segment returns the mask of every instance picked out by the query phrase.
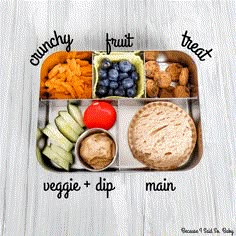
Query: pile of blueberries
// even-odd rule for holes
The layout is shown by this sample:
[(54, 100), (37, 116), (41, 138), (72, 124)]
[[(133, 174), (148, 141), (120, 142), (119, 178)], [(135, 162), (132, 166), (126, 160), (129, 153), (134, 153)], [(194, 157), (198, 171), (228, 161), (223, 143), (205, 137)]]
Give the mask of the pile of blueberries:
[(131, 97), (135, 97), (137, 93), (137, 86), (138, 74), (136, 70), (135, 66), (128, 61), (126, 60), (122, 60), (118, 62), (112, 62), (107, 58), (106, 58), (102, 60), (101, 67), (100, 67), (98, 72), (99, 78), (96, 89), (96, 94), (99, 98), (107, 96), (114, 96)]

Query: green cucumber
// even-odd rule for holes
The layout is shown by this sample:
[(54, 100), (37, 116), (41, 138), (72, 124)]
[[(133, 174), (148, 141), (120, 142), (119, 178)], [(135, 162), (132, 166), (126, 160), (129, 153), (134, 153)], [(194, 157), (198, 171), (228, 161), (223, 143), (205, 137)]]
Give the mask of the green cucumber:
[(41, 149), (39, 147), (39, 142), (43, 134), (41, 130), (38, 128), (37, 127), (36, 134), (36, 156), (37, 160), (40, 164), (40, 165), (46, 169), (51, 169), (46, 165), (42, 156)]
[(41, 153), (40, 149), (36, 146), (36, 154), (37, 160), (41, 163), (39, 164), (44, 164)]
[(50, 146), (53, 151), (57, 153), (57, 154), (61, 156), (61, 158), (65, 160), (66, 161), (67, 161), (71, 164), (73, 164), (73, 160), (72, 153), (70, 152), (65, 151), (65, 150), (60, 147), (53, 144), (50, 145), (52, 146)]
[(79, 136), (71, 127), (61, 116), (59, 116), (55, 118), (55, 123), (60, 132), (67, 138), (72, 142), (76, 142)]
[(69, 113), (80, 126), (83, 127), (85, 126), (83, 119), (83, 116), (81, 111), (79, 107), (76, 105), (69, 103), (67, 107)]
[(47, 170), (51, 170), (50, 169), (45, 163), (42, 156), (41, 151), (37, 145), (36, 147), (36, 157), (41, 166)]
[(60, 155), (51, 149), (51, 147), (47, 146), (46, 146), (43, 151), (43, 154), (49, 158), (51, 160), (64, 169), (68, 171), (69, 171), (69, 169), (70, 165), (68, 161), (64, 160)]
[(71, 127), (79, 136), (84, 130), (83, 129), (73, 118), (67, 111), (60, 111), (59, 114)]
[(61, 147), (66, 151), (70, 151), (73, 147), (73, 144), (64, 136), (60, 133), (58, 129), (53, 126), (52, 124), (49, 124), (41, 131), (50, 138), (53, 143), (55, 143)]
[(42, 156), (41, 151), (37, 145), (36, 148), (36, 157), (41, 166), (42, 166), (46, 169), (49, 169), (49, 167), (45, 164)]

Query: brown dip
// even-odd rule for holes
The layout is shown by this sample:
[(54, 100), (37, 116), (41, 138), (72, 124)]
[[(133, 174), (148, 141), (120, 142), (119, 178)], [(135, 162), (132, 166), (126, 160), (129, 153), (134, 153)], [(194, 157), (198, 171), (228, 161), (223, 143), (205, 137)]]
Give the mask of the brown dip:
[(94, 133), (85, 138), (81, 143), (80, 150), (79, 148), (80, 155), (84, 162), (86, 163), (94, 169), (98, 170), (104, 168), (109, 165), (112, 161), (114, 157), (115, 153), (115, 144), (113, 140), (105, 133)]

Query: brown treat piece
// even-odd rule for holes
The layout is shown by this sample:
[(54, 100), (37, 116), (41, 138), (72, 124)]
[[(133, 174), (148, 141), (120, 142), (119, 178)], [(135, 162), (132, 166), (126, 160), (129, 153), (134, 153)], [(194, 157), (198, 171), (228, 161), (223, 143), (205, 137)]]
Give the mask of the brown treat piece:
[(151, 79), (147, 79), (146, 84), (146, 90), (148, 97), (153, 98), (153, 97), (157, 97), (159, 92), (159, 88), (156, 83), (156, 82)]
[(183, 68), (181, 64), (177, 63), (173, 63), (169, 65), (166, 69), (167, 72), (169, 72), (171, 77), (172, 81), (177, 81), (179, 80), (180, 72), (181, 74), (181, 69)]
[(163, 71), (158, 71), (154, 73), (153, 80), (156, 81), (160, 78), (161, 74)]
[(154, 77), (154, 81), (157, 81), (157, 85), (161, 88), (168, 88), (170, 85), (171, 81), (171, 77), (169, 73), (164, 71), (160, 71), (160, 72), (155, 73)]
[(158, 53), (158, 51), (145, 51), (145, 55), (144, 53), (145, 57), (145, 61), (155, 61), (157, 57)]
[(174, 95), (176, 98), (185, 97), (190, 97), (190, 93), (189, 90), (186, 86), (182, 86), (181, 85), (177, 86), (174, 90)]
[(160, 68), (157, 62), (155, 61), (149, 61), (145, 63), (145, 65), (146, 77), (153, 78), (155, 73), (159, 71), (160, 69)]
[(189, 71), (187, 67), (186, 68), (182, 68), (179, 78), (179, 84), (182, 85), (187, 85), (189, 77)]
[(174, 96), (173, 92), (175, 88), (172, 86), (167, 87), (169, 88), (160, 89), (160, 98), (173, 98)]

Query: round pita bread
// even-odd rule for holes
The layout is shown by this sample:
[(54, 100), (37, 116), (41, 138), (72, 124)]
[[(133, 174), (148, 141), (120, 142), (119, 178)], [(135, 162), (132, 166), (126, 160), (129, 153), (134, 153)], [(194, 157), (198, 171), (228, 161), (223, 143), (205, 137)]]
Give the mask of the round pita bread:
[(148, 167), (153, 169), (164, 170), (169, 170), (176, 169), (187, 163), (195, 146), (197, 137), (196, 128), (192, 118), (182, 109), (173, 103), (167, 102), (151, 102), (140, 109), (134, 116), (130, 124), (128, 131), (128, 140), (130, 148), (134, 157)]

